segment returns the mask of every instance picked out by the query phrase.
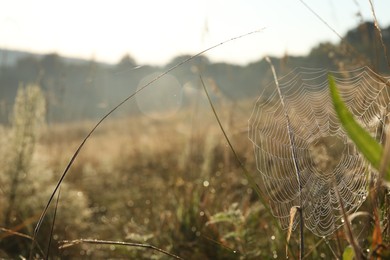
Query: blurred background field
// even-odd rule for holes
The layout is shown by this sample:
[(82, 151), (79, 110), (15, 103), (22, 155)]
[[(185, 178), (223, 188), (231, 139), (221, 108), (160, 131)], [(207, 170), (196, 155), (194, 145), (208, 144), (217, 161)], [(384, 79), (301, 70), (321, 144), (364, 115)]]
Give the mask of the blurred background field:
[[(51, 232), (51, 226), (55, 214), (55, 223), (48, 258), (80, 259), (113, 258), (146, 259), (169, 259), (167, 255), (145, 248), (82, 243), (59, 249), (64, 240), (91, 239), (144, 243), (152, 245), (186, 259), (261, 259), (286, 258), (286, 233), (279, 230), (274, 218), (261, 203), (233, 154), (218, 125), (206, 98), (199, 76), (203, 78), (221, 122), (239, 158), (262, 189), (261, 177), (257, 171), (252, 144), (248, 138), (248, 121), (255, 103), (264, 86), (273, 80), (269, 65), (263, 57), (245, 62), (236, 63), (211, 57), (206, 53), (179, 67), (138, 94), (106, 120), (93, 134), (81, 151), (62, 184), (57, 208), (53, 202), (38, 235), (33, 257), (41, 258), (46, 254)], [(34, 228), (49, 197), (66, 166), (82, 140), (107, 111), (158, 75), (193, 55), (182, 51), (165, 63), (150, 64), (139, 62), (130, 54), (125, 54), (116, 62), (80, 57), (76, 58), (49, 51), (45, 53), (28, 50), (14, 50), (11, 41), (5, 46), (0, 46), (0, 214), (0, 258), (23, 258), (29, 256)], [(366, 9), (359, 7), (355, 19), (355, 26), (348, 28), (342, 36), (343, 40), (322, 41), (310, 47), (306, 53), (273, 55), (271, 59), (280, 77), (297, 67), (324, 68), (332, 70), (343, 70), (370, 64), (378, 74), (389, 75), (384, 50), (374, 23), (362, 21)], [(342, 229), (334, 235), (323, 239), (305, 230), (307, 259), (327, 259), (339, 257), (348, 243)], [(364, 249), (369, 247), (372, 226), (356, 221), (357, 239)], [(290, 258), (297, 255), (299, 234), (292, 233)], [(383, 24), (382, 35), (386, 48), (390, 50), (390, 26)], [(390, 230), (387, 226), (384, 230), (384, 239), (388, 242)], [(369, 210), (371, 205), (368, 201), (361, 208)], [(356, 52), (351, 52), (350, 44)]]
[[(252, 236), (264, 237), (264, 228), (270, 232), (269, 238), (276, 235), (267, 222), (268, 215), (260, 222), (262, 209), (230, 151), (210, 111), (199, 107), (196, 113), (192, 110), (183, 111), (161, 121), (141, 116), (110, 120), (96, 133), (80, 154), (64, 184), (57, 214), (57, 222), (53, 237), (55, 241), (82, 238), (93, 238), (150, 243), (170, 251), (178, 252), (183, 258), (218, 257), (236, 257), (235, 251), (261, 251)], [(30, 233), (49, 193), (80, 141), (94, 124), (86, 121), (81, 123), (53, 124), (42, 129), (26, 174), (20, 177), (17, 189), (16, 201), (9, 226), (15, 227), (18, 232)], [(239, 156), (250, 165), (254, 165), (251, 146), (247, 138), (246, 123), (238, 104), (226, 104), (220, 119), (237, 123), (226, 125)], [(76, 257), (84, 254), (93, 257), (159, 257), (153, 252), (131, 248), (101, 248), (97, 246), (78, 246), (60, 251), (53, 249), (53, 254)], [(2, 239), (3, 252), (27, 252), (29, 241), (24, 238), (3, 234)], [(13, 130), (3, 128), (4, 138)], [(28, 186), (36, 187), (32, 191)], [(49, 219), (44, 224), (51, 224)], [(5, 196), (9, 190), (4, 189)], [(46, 239), (44, 234), (42, 242)]]
[[(84, 244), (58, 250), (59, 241), (84, 238), (147, 243), (176, 254), (185, 259), (226, 259), (283, 257), (285, 245), (284, 234), (277, 230), (273, 217), (260, 203), (228, 146), (210, 110), (205, 107), (185, 110), (161, 121), (142, 116), (109, 120), (97, 131), (79, 155), (62, 186), (51, 250), (52, 256), (68, 258), (104, 258), (113, 257), (166, 259), (164, 255), (148, 250), (131, 247), (94, 245)], [(24, 234), (30, 234), (48, 197), (65, 166), (81, 140), (93, 126), (93, 122), (84, 121), (77, 123), (59, 123), (43, 127), (36, 144), (34, 153), (28, 165), (28, 172), (19, 178), (15, 203), (8, 226)], [(240, 159), (260, 183), (260, 177), (256, 172), (252, 147), (247, 136), (247, 119), (243, 116), (251, 112), (250, 101), (215, 105), (226, 130)], [(1, 244), (3, 257), (29, 254), (30, 240), (3, 231)], [(307, 232), (308, 238), (309, 257), (327, 256), (330, 252), (325, 242)], [(38, 239), (42, 245), (47, 243), (54, 207), (52, 206)], [(7, 136), (13, 129), (3, 128), (3, 137)], [(5, 199), (10, 191), (5, 186), (2, 190)], [(297, 250), (297, 238), (289, 243)], [(7, 201), (3, 200), (1, 205), (7, 205)], [(2, 143), (8, 142), (3, 138)], [(8, 151), (2, 149), (3, 154)]]

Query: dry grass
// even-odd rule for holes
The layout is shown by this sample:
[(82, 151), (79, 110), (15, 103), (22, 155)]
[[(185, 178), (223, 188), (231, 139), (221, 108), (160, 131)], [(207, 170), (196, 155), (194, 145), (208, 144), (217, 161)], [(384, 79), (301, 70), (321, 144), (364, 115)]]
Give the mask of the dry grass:
[[(73, 259), (81, 258), (102, 258), (117, 257), (144, 259), (166, 259), (167, 255), (145, 248), (83, 243), (60, 249), (61, 241), (68, 240), (98, 239), (108, 241), (122, 241), (126, 243), (145, 243), (187, 259), (265, 259), (285, 256), (285, 235), (274, 226), (273, 218), (260, 203), (231, 152), (210, 110), (206, 108), (191, 107), (163, 120), (151, 119), (145, 116), (111, 119), (105, 122), (86, 144), (66, 178), (61, 193), (50, 255)], [(38, 143), (34, 157), (42, 175), (46, 174), (47, 190), (36, 184), (38, 190), (30, 196), (36, 197), (28, 212), (23, 212), (23, 218), (18, 219), (9, 229), (31, 236), (33, 227), (54, 184), (82, 139), (93, 126), (93, 122), (50, 125), (45, 128)], [(261, 179), (256, 169), (252, 147), (247, 137), (247, 119), (253, 103), (247, 101), (239, 104), (221, 103), (215, 107), (237, 153), (260, 185)], [(308, 259), (339, 256), (347, 243), (342, 231), (326, 241), (307, 232), (305, 244)], [(30, 241), (25, 238), (9, 234), (2, 229), (0, 257), (28, 255)], [(45, 248), (50, 230), (50, 218), (55, 210), (51, 208), (47, 224), (38, 235), (41, 248)], [(290, 242), (292, 252), (298, 252), (298, 234), (294, 231)], [(362, 235), (357, 237), (361, 244), (368, 244), (369, 230)], [(367, 226), (354, 223), (355, 230), (368, 230)]]
[[(84, 238), (94, 238), (119, 241), (146, 242), (168, 251), (172, 251), (184, 258), (191, 256), (214, 258), (235, 258), (239, 255), (233, 251), (247, 252), (260, 251), (259, 247), (249, 246), (243, 239), (246, 224), (245, 219), (258, 211), (262, 211), (230, 151), (212, 115), (207, 109), (200, 108), (182, 111), (165, 120), (154, 120), (144, 116), (109, 120), (92, 137), (80, 154), (65, 180), (65, 185), (76, 191), (74, 200), (60, 199), (60, 206), (57, 213), (57, 221), (68, 226), (54, 226), (54, 247), (58, 246), (56, 241)], [(52, 183), (56, 181), (79, 143), (93, 124), (93, 121), (49, 126), (44, 131), (37, 146), (35, 157), (38, 162), (49, 170)], [(243, 160), (254, 168), (253, 153), (246, 134), (246, 119), (240, 115), (248, 112), (226, 103), (222, 108), (222, 120), (227, 123), (226, 128)], [(134, 256), (147, 258), (157, 253), (133, 248), (106, 248), (99, 245), (81, 245), (73, 248), (67, 248), (60, 251), (56, 248), (52, 253), (75, 257), (85, 254), (96, 257), (123, 256)], [(63, 222), (62, 218), (71, 218), (74, 204), (78, 196), (86, 200), (88, 205), (88, 218), (79, 223)], [(236, 213), (242, 215), (243, 221), (207, 224), (216, 213), (232, 211), (232, 204)], [(263, 231), (257, 228), (250, 232), (250, 236), (263, 235)], [(256, 227), (268, 225), (263, 221), (252, 222)], [(34, 211), (36, 216), (42, 208), (38, 204)], [(78, 230), (77, 225), (83, 225), (82, 229)], [(45, 236), (46, 229), (39, 236)], [(225, 238), (226, 233), (231, 235)], [(271, 227), (266, 227), (272, 232)]]

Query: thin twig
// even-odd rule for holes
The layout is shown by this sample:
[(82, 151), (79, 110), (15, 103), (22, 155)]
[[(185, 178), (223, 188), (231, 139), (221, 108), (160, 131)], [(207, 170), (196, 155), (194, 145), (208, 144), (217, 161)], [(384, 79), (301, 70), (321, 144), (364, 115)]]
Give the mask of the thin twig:
[(14, 230), (1, 227), (0, 228), (1, 232), (2, 231), (10, 234), (13, 235), (25, 238), (32, 240), (32, 237), (26, 234), (25, 234), (15, 231)]
[(62, 249), (74, 246), (80, 244), (86, 244), (84, 243), (91, 244), (98, 244), (111, 245), (126, 246), (144, 248), (151, 249), (159, 252), (176, 259), (180, 259), (182, 260), (183, 258), (164, 250), (149, 244), (134, 243), (130, 242), (116, 241), (98, 240), (94, 239), (78, 239), (69, 241), (65, 240), (59, 242), (63, 244), (58, 248)]
[[(33, 237), (26, 234), (15, 231), (14, 230), (2, 227), (0, 227), (0, 231), (2, 231), (9, 234), (9, 236), (16, 236), (28, 239), (29, 240), (33, 241)], [(38, 249), (43, 256), (44, 254), (44, 252), (40, 246), (38, 244)], [(3, 239), (5, 238), (4, 236)]]
[(336, 181), (334, 180), (333, 179), (334, 184), (334, 188), (340, 207), (343, 216), (345, 231), (346, 229), (346, 235), (348, 239), (350, 244), (352, 247), (355, 254), (355, 259), (358, 260), (362, 260), (363, 258), (362, 252), (360, 247), (357, 242), (353, 234), (351, 225), (350, 224), (349, 217), (346, 211), (345, 210), (344, 204), (342, 200), (338, 189), (336, 185)]

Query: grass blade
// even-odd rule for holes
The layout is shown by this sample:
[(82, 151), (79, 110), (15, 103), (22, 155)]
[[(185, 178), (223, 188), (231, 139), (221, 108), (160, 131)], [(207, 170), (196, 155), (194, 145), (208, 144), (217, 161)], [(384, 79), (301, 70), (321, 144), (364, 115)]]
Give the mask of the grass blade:
[(45, 259), (47, 260), (49, 257), (51, 244), (53, 236), (54, 229), (55, 223), (57, 212), (59, 201), (61, 190), (60, 188), (57, 195), (57, 197), (53, 218), (53, 219), (49, 236), (49, 240), (48, 244), (47, 251)]
[[(389, 163), (390, 159), (390, 143), (386, 137), (384, 152), (382, 146), (365, 130), (355, 121), (352, 114), (343, 102), (337, 89), (333, 76), (329, 75), (328, 77), (330, 90), (335, 109), (340, 121), (350, 138), (355, 144), (356, 146), (364, 156), (379, 172), (380, 176), (383, 176), (388, 182), (390, 179)], [(381, 230), (379, 222), (378, 209), (376, 205), (376, 193), (378, 192), (379, 184), (377, 188), (373, 190), (374, 195), (373, 197), (374, 213), (375, 225), (372, 240), (372, 247), (382, 243), (382, 239)], [(356, 247), (356, 243), (349, 227), (349, 223), (340, 200), (341, 208), (343, 211), (345, 221), (345, 225), (347, 229), (350, 242), (356, 258), (361, 258), (359, 248)], [(348, 257), (351, 254), (347, 252)], [(338, 190), (336, 190), (338, 196)], [(380, 183), (380, 178), (378, 183)], [(387, 131), (386, 136), (387, 138)]]
[(351, 246), (347, 246), (344, 250), (342, 257), (343, 260), (353, 260), (355, 256), (353, 249)]
[[(381, 160), (379, 171), (380, 176), (386, 180), (386, 181), (390, 181), (390, 171), (389, 167), (390, 163), (390, 128), (387, 128), (386, 132), (385, 130), (385, 140), (382, 157)], [(377, 191), (379, 191), (379, 187), (378, 185), (377, 187)], [(380, 182), (378, 182), (378, 184), (379, 186)]]
[[(348, 109), (342, 100), (340, 95), (337, 89), (335, 81), (332, 75), (328, 75), (329, 86), (335, 110), (341, 123), (348, 135), (350, 139), (354, 142), (356, 146), (359, 150), (370, 163), (377, 169), (379, 169), (383, 152), (383, 148), (371, 135), (356, 122), (352, 114)], [(390, 178), (390, 174), (387, 172), (387, 178)]]

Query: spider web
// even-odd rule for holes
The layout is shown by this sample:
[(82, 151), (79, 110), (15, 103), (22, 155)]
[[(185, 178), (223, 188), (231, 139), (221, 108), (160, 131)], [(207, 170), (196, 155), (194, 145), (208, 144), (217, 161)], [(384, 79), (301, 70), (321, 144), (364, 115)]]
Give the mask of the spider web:
[[(283, 228), (288, 228), (291, 208), (299, 205), (301, 199), (305, 226), (315, 234), (319, 236), (326, 236), (332, 234), (343, 222), (339, 203), (335, 188), (339, 191), (345, 210), (349, 213), (356, 211), (366, 198), (368, 193), (368, 184), (371, 173), (371, 168), (347, 136), (337, 118), (329, 92), (327, 78), (329, 71), (321, 69), (297, 68), (279, 80), (280, 89), (285, 103), (284, 108), (279, 96), (275, 82), (265, 87), (262, 94), (257, 101), (249, 121), (249, 137), (253, 144), (258, 170), (261, 174), (261, 179), (257, 179), (258, 185), (268, 193), (271, 208), (273, 213), (280, 221)], [(338, 72), (331, 71), (343, 100), (358, 122), (380, 142), (382, 142), (385, 123), (388, 115), (388, 109), (390, 97), (388, 84), (390, 79), (381, 77), (367, 67), (362, 67), (354, 70)], [(294, 161), (285, 112), (288, 116), (290, 121), (290, 128), (294, 137), (295, 160), (298, 168), (302, 189), (301, 198), (299, 192), (299, 183), (294, 165)], [(295, 218), (293, 228), (298, 224), (299, 219)]]

